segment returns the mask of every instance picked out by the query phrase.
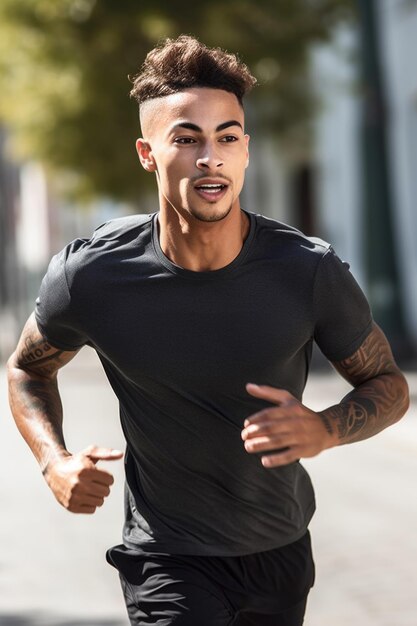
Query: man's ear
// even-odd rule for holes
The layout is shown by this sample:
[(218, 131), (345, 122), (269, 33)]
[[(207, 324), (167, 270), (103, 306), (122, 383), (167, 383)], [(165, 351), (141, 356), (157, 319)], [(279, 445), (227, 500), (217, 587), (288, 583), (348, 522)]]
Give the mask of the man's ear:
[(136, 142), (136, 149), (141, 163), (144, 169), (149, 172), (153, 172), (157, 170), (156, 163), (152, 154), (152, 150), (150, 144), (140, 137)]
[(245, 168), (247, 168), (249, 164), (249, 144), (250, 136), (247, 134), (245, 134), (246, 148), (246, 161)]

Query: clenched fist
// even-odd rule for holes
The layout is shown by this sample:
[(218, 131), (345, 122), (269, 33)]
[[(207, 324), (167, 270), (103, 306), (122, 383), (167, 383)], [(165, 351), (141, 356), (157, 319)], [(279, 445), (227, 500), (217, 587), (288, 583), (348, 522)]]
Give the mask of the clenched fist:
[(114, 481), (112, 474), (95, 466), (99, 460), (117, 460), (123, 457), (123, 451), (94, 446), (90, 446), (76, 454), (62, 457), (49, 463), (44, 473), (46, 481), (60, 504), (70, 512), (77, 513), (91, 514), (95, 512), (97, 507), (102, 506), (105, 498), (109, 495), (111, 486)]

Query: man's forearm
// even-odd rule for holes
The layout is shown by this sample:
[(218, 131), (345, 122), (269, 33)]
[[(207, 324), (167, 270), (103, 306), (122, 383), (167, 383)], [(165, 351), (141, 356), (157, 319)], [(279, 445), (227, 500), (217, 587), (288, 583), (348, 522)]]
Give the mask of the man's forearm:
[(100, 460), (116, 460), (123, 456), (122, 451), (91, 445), (76, 454), (70, 454), (66, 449), (63, 434), (63, 421), (62, 406), (57, 383), (58, 370), (73, 359), (78, 351), (64, 351), (54, 347), (40, 334), (33, 313), (27, 321), (15, 352), (9, 359), (8, 370), (10, 405), (17, 426), (39, 463), (48, 485), (59, 503), (68, 510), (75, 513), (91, 514), (103, 504), (104, 500), (109, 494), (113, 478), (111, 474), (105, 470), (97, 468), (96, 463)]
[(52, 459), (68, 456), (65, 445), (62, 429), (62, 406), (57, 383), (57, 376), (58, 370), (69, 362), (75, 355), (76, 351), (65, 352), (52, 346), (41, 334), (38, 327), (33, 313), (26, 323), (16, 349), (8, 362), (9, 397), (12, 413), (18, 428), (38, 461), (43, 472)]
[(62, 429), (62, 407), (56, 377), (47, 378), (32, 372), (19, 368), (12, 355), (8, 365), (9, 393), (11, 410), (18, 428), (38, 461), (43, 473), (51, 460), (67, 455)]
[(302, 458), (313, 457), (325, 450), (339, 445), (363, 440), (373, 436), (400, 419), (407, 410), (409, 403), (408, 387), (407, 382), (395, 362), (388, 342), (380, 328), (375, 323), (369, 334), (357, 351), (347, 358), (333, 363), (334, 367), (354, 388), (340, 403), (318, 412), (312, 410), (304, 405), (287, 391), (267, 386), (248, 384), (247, 391), (252, 395), (272, 403), (274, 406), (263, 409), (245, 420), (242, 436), (246, 450), (252, 454), (266, 453), (260, 458), (265, 467), (272, 468), (287, 465)]
[(408, 385), (401, 373), (390, 373), (380, 375), (359, 385), (347, 395), (343, 399), (340, 403), (320, 412), (327, 429), (334, 435), (338, 444), (352, 443), (366, 439), (373, 436), (400, 419), (406, 411), (409, 403), (408, 396)]

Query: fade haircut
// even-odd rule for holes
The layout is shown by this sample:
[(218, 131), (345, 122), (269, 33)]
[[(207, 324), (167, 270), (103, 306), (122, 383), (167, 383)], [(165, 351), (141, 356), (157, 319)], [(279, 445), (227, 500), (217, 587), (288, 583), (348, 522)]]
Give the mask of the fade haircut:
[(166, 96), (191, 88), (202, 87), (221, 89), (234, 94), (242, 106), (243, 98), (252, 88), (256, 84), (256, 80), (245, 64), (240, 61), (237, 55), (229, 53), (219, 48), (209, 48), (192, 36), (182, 35), (175, 39), (166, 39), (147, 54), (139, 74), (132, 79), (133, 85), (130, 95), (138, 101), (139, 105), (149, 100)]

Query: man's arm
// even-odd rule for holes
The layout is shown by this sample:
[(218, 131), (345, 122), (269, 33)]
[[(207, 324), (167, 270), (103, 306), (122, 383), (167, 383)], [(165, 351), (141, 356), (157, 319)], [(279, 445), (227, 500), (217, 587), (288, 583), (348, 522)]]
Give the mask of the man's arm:
[(375, 324), (373, 329), (360, 348), (350, 357), (342, 361), (333, 363), (335, 368), (355, 389), (345, 396), (340, 403), (321, 412), (322, 417), (329, 420), (332, 429), (336, 432), (339, 444), (349, 443), (362, 440), (371, 437), (399, 420), (405, 413), (409, 406), (409, 396), (408, 385), (405, 378), (396, 365), (389, 344), (380, 328)]
[(336, 369), (354, 388), (340, 403), (319, 412), (314, 412), (306, 407), (288, 392), (270, 387), (248, 384), (247, 389), (251, 395), (275, 403), (276, 407), (268, 408), (248, 418), (245, 422), (242, 434), (247, 452), (261, 454), (266, 453), (261, 459), (264, 467), (275, 467), (287, 464), (302, 458), (315, 456), (325, 449), (338, 445), (359, 441), (371, 437), (397, 421), (403, 416), (409, 405), (408, 385), (405, 378), (396, 365), (388, 342), (380, 328), (376, 324), (361, 346), (351, 357), (333, 364)]
[(109, 460), (121, 458), (121, 451), (91, 446), (77, 454), (71, 454), (66, 448), (63, 432), (63, 415), (57, 380), (58, 371), (75, 357), (78, 351), (62, 351), (49, 344), (40, 333), (33, 313), (27, 321), (16, 349), (8, 361), (9, 396), (12, 413), (18, 428), (37, 460), (48, 484), (60, 504), (72, 512), (93, 513), (109, 493), (113, 478), (109, 473), (96, 467), (95, 463), (99, 460)]

